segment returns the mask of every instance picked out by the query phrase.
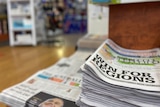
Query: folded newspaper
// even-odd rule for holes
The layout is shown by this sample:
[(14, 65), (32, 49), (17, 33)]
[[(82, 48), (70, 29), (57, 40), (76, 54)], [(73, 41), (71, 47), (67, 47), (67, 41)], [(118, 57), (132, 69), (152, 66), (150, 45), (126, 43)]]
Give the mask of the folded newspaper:
[(52, 105), (56, 105), (58, 104), (64, 107), (79, 107), (74, 102), (78, 99), (81, 92), (81, 88), (80, 88), (82, 80), (82, 73), (79, 73), (78, 71), (80, 67), (85, 61), (85, 59), (93, 52), (91, 51), (87, 51), (79, 50), (76, 52), (68, 58), (63, 58), (60, 60), (55, 64), (45, 69), (39, 71), (35, 74), (26, 80), (7, 89), (3, 90), (0, 94), (0, 101), (12, 107), (55, 107)]
[(160, 107), (160, 77), (160, 49), (158, 48), (151, 49), (147, 50), (133, 50), (125, 49), (119, 46), (111, 40), (107, 39), (92, 55), (81, 67), (80, 71), (83, 72), (82, 83), (82, 91), (78, 100), (77, 103), (80, 107)]

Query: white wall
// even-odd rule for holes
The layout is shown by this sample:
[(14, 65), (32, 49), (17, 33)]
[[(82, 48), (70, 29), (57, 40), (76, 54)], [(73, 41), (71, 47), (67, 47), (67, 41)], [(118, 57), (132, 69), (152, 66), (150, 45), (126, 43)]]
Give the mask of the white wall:
[(102, 7), (97, 5), (89, 4), (88, 5), (88, 33), (91, 34), (106, 35), (108, 35), (109, 27), (108, 28), (109, 24), (109, 15), (108, 17), (109, 13), (109, 8), (108, 6), (104, 6)]
[[(107, 35), (109, 34), (109, 6), (103, 6), (103, 9), (99, 7), (101, 5), (97, 5), (91, 4), (88, 2), (88, 33), (91, 34)], [(142, 2), (156, 1), (160, 1), (160, 0), (121, 0), (121, 3), (127, 3)], [(105, 14), (103, 15), (102, 16), (100, 20), (98, 17), (98, 16), (102, 15), (100, 14)]]

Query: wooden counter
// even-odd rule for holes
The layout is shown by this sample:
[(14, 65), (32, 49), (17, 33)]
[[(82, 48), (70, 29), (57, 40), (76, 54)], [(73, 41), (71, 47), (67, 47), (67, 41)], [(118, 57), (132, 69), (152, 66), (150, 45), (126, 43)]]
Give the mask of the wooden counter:
[(109, 24), (109, 38), (110, 38), (115, 42), (121, 46), (125, 48), (132, 49), (140, 49), (140, 50), (144, 49), (148, 49), (158, 47), (160, 47), (160, 2), (147, 2), (143, 3), (136, 3), (126, 4), (110, 5)]

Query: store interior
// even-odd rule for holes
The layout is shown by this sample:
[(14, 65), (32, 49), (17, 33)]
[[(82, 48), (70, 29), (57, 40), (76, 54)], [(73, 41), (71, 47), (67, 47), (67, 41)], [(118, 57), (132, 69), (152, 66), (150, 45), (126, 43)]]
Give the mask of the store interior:
[[(62, 58), (67, 57), (71, 55), (76, 51), (76, 47), (78, 39), (84, 36), (87, 32), (87, 8), (86, 1), (84, 0), (81, 2), (77, 1), (65, 0), (34, 0), (34, 3), (31, 8), (28, 5), (29, 2), (33, 2), (32, 0), (25, 0), (23, 3), (23, 0), (16, 1), (8, 0), (1, 0), (0, 7), (0, 26), (1, 24), (0, 31), (0, 72), (0, 91), (1, 91), (26, 79), (38, 71), (52, 65)], [(14, 31), (14, 33), (9, 31), (11, 24), (12, 23), (14, 24), (12, 28), (19, 29)], [(7, 3), (13, 3), (8, 5), (13, 9), (7, 10)], [(30, 15), (28, 11), (33, 8), (34, 13)], [(6, 107), (6, 105), (0, 102), (0, 107)], [(10, 18), (14, 22), (9, 23)], [(32, 22), (33, 19), (36, 22)], [(14, 35), (14, 38), (10, 37)], [(24, 24), (26, 21), (26, 25)]]
[[(0, 0), (0, 92), (8, 88), (25, 80), (30, 77), (34, 74), (41, 70), (51, 66), (63, 58), (69, 57), (75, 53), (79, 50), (94, 52), (107, 38), (111, 39), (120, 46), (127, 49), (138, 50), (144, 50), (156, 48), (160, 48), (160, 0), (111, 0), (109, 4), (97, 3), (93, 3), (94, 0)], [(11, 107), (1, 102), (0, 101), (0, 107)]]

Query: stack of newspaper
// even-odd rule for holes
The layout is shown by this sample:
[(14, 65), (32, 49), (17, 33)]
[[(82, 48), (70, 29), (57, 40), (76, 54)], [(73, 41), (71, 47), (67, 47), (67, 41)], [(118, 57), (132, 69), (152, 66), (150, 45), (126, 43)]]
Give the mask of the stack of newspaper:
[[(50, 106), (42, 106), (44, 101), (44, 104), (51, 104), (51, 101), (55, 98), (63, 99), (64, 105), (63, 107), (70, 107), (68, 106), (74, 107), (78, 107), (75, 103), (77, 99), (78, 99), (81, 92), (81, 87), (80, 89), (82, 78), (82, 73), (79, 73), (78, 71), (80, 67), (85, 61), (85, 60), (92, 52), (93, 51), (88, 51), (78, 50), (78, 51), (74, 53), (74, 54), (67, 58), (63, 58), (53, 65), (45, 69), (39, 71), (35, 74), (26, 80), (7, 89), (3, 90), (0, 94), (0, 101), (12, 107), (52, 107)], [(49, 101), (49, 103), (46, 102)]]
[(78, 101), (77, 100), (77, 104), (81, 107), (137, 107), (160, 107), (160, 71), (160, 49), (156, 48), (148, 50), (131, 50), (125, 49), (119, 46), (111, 40), (107, 39), (92, 55), (81, 67), (80, 71), (83, 71), (82, 92)]
[(102, 35), (90, 34), (86, 34), (86, 35), (79, 39), (77, 43), (77, 45), (79, 49), (84, 49), (82, 50), (86, 49), (89, 50), (90, 49), (94, 49), (95, 50), (107, 39), (107, 35)]

